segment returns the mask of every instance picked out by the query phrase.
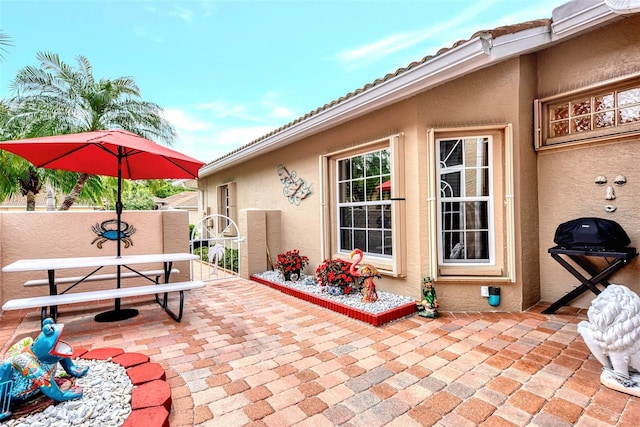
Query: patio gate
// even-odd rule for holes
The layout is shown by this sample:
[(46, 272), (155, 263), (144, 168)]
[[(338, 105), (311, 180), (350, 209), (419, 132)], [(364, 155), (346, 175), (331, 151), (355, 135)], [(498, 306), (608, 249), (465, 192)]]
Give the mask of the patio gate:
[(193, 276), (194, 280), (212, 281), (226, 279), (240, 276), (240, 243), (243, 239), (235, 222), (230, 218), (222, 215), (214, 214), (203, 218), (192, 228), (190, 240), (190, 252), (200, 256), (200, 261), (193, 262)]

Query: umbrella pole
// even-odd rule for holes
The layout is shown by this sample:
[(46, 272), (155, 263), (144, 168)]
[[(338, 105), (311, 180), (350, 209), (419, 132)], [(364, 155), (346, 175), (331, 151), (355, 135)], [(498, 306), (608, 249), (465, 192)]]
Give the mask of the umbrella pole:
[[(122, 178), (121, 162), (122, 162), (121, 152), (121, 148), (119, 146), (118, 151), (118, 166), (117, 189), (116, 216), (117, 214), (117, 258), (121, 258), (121, 226), (122, 202), (121, 198), (122, 188), (121, 182)], [(117, 265), (116, 279), (117, 283), (117, 288), (121, 288), (121, 266)], [(115, 311), (118, 312), (120, 311), (120, 299), (115, 299)]]
[[(121, 216), (123, 208), (122, 199), (122, 163), (123, 151), (122, 147), (118, 147), (118, 162), (117, 197), (116, 207), (117, 223), (117, 258), (121, 258)], [(139, 312), (135, 309), (121, 309), (121, 301), (118, 297), (115, 301), (115, 305), (114, 310), (101, 313), (95, 316), (94, 319), (98, 322), (110, 322), (124, 320), (137, 316)], [(116, 265), (116, 282), (117, 288), (121, 288), (121, 265)]]

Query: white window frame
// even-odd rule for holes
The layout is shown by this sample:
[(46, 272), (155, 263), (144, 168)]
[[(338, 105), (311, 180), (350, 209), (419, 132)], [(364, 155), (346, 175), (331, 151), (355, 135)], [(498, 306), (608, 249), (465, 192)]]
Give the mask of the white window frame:
[[(513, 195), (514, 188), (513, 159), (513, 130), (511, 124), (455, 128), (430, 128), (427, 132), (427, 170), (429, 247), (429, 269), (432, 279), (442, 282), (470, 282), (503, 281), (516, 282), (516, 276), (515, 267), (516, 263), (515, 234), (515, 213)], [(497, 220), (498, 211), (497, 207), (500, 206), (499, 213), (502, 225), (500, 229), (501, 239), (495, 241), (495, 253), (496, 265), (471, 264), (449, 265), (441, 263), (439, 247), (439, 201), (440, 181), (437, 173), (439, 158), (436, 153), (436, 139), (449, 139), (453, 137), (463, 137), (488, 133), (500, 134), (501, 142), (501, 156), (495, 152), (495, 143), (492, 158), (494, 164), (493, 173), (493, 189), (497, 184), (501, 186), (500, 194), (494, 194), (494, 220)], [(501, 175), (495, 173), (495, 163), (499, 160), (501, 164)]]
[[(472, 266), (487, 265), (495, 265), (495, 237), (494, 220), (495, 215), (494, 211), (493, 176), (493, 136), (485, 134), (474, 135), (455, 138), (455, 137), (436, 138), (436, 158), (441, 159), (440, 146), (440, 142), (458, 139), (460, 140), (477, 139), (487, 139), (488, 148), (487, 159), (488, 181), (489, 193), (487, 196), (476, 196), (472, 197), (460, 194), (460, 197), (456, 197), (444, 198), (441, 191), (437, 192), (438, 225), (438, 253), (440, 265)], [(488, 246), (488, 258), (486, 261), (482, 260), (472, 260), (468, 259), (457, 261), (445, 258), (445, 250), (444, 233), (442, 221), (443, 213), (442, 211), (443, 205), (446, 201), (463, 203), (470, 202), (487, 202)], [(466, 162), (461, 166), (443, 168), (441, 162), (438, 161), (436, 165), (439, 185), (441, 181), (440, 177), (443, 172), (461, 172), (461, 191), (464, 191), (464, 186), (466, 173), (469, 169)]]
[[(337, 224), (339, 227), (337, 235), (338, 248), (349, 245), (350, 242), (342, 242), (343, 229), (351, 229), (351, 234), (355, 234), (359, 230), (364, 232), (367, 242), (365, 246), (359, 246), (365, 254), (378, 257), (391, 259), (393, 256), (383, 253), (380, 254), (370, 251), (370, 244), (375, 245), (368, 241), (370, 233), (379, 229), (382, 238), (385, 231), (390, 229), (393, 236), (393, 224), (390, 217), (386, 228), (382, 227), (378, 229), (369, 226), (368, 221), (369, 215), (365, 213), (366, 223), (358, 225), (354, 224), (347, 226), (341, 222), (342, 216), (340, 212), (342, 208), (364, 208), (366, 211), (370, 207), (380, 207), (381, 211), (387, 209), (390, 215), (391, 211), (392, 200), (388, 199), (355, 201), (351, 200), (342, 201), (338, 198), (336, 202), (338, 215), (337, 216)], [(352, 190), (355, 183), (359, 181), (367, 181), (374, 177), (370, 175), (365, 175), (365, 177), (357, 178), (352, 177), (348, 178), (341, 177), (340, 163), (344, 161), (348, 161), (358, 157), (366, 158), (369, 154), (380, 153), (386, 150), (389, 154), (389, 168), (391, 168), (390, 148), (383, 147), (379, 149), (375, 149), (371, 151), (336, 158), (335, 164), (336, 188), (336, 194), (340, 195), (340, 186), (343, 184), (347, 185)], [(376, 175), (380, 186), (386, 179), (390, 179), (390, 175)], [(380, 240), (379, 244), (384, 246), (384, 240)], [(389, 245), (391, 253), (393, 249), (392, 246), (389, 241)], [(383, 247), (381, 252), (386, 252)], [(378, 194), (382, 194), (381, 189)], [(384, 213), (381, 214), (384, 219)]]
[(380, 274), (396, 277), (402, 277), (406, 276), (405, 243), (406, 224), (405, 213), (404, 158), (404, 147), (403, 134), (400, 133), (345, 149), (332, 152), (319, 157), (320, 169), (320, 191), (322, 195), (321, 220), (322, 251), (321, 258), (334, 258), (349, 259), (350, 252), (340, 251), (339, 240), (339, 220), (338, 177), (337, 162), (342, 159), (379, 150), (383, 148), (388, 148), (390, 152), (391, 192), (390, 206), (391, 208), (392, 256), (381, 256), (374, 254), (365, 254), (363, 260), (377, 268)]
[(224, 236), (235, 236), (235, 228), (231, 226), (235, 221), (237, 224), (237, 207), (236, 186), (236, 182), (228, 182), (217, 186), (217, 213), (222, 216), (217, 220), (224, 221), (224, 217), (229, 218), (226, 224), (220, 223), (218, 226), (220, 230), (224, 230)]

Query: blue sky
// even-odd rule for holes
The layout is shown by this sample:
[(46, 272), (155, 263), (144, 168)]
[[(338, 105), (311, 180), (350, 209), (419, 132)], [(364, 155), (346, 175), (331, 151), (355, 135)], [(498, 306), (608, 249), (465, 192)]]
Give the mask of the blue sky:
[(174, 148), (208, 163), (240, 146), (384, 75), (462, 39), (468, 39), (477, 31), (539, 18), (550, 18), (553, 9), (569, 0), (282, 0), (278, 1), (192, 0), (0, 0), (0, 30), (12, 39), (0, 65), (0, 99), (11, 96), (9, 85), (19, 69), (27, 65), (37, 65), (36, 53), (41, 51), (59, 54), (64, 62), (74, 65), (76, 56), (83, 55), (92, 63), (95, 78), (133, 77), (140, 88), (143, 99), (159, 104), (180, 135)]

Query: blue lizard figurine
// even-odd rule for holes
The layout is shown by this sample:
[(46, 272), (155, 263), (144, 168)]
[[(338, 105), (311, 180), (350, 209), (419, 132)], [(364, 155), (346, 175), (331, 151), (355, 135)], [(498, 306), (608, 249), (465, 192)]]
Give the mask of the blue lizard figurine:
[[(74, 377), (80, 377), (86, 374), (89, 368), (76, 366), (71, 359), (73, 348), (65, 342), (60, 340), (64, 325), (54, 323), (53, 319), (47, 318), (42, 322), (42, 331), (35, 340), (17, 351), (10, 351), (10, 356), (0, 364), (0, 383), (7, 381), (13, 381), (10, 399), (12, 403), (21, 403), (36, 396), (39, 392), (56, 401), (65, 401), (82, 397), (82, 388), (77, 386), (63, 392), (55, 381), (55, 375), (58, 362), (68, 374)], [(11, 416), (11, 411), (0, 413), (0, 421)], [(6, 401), (6, 395), (0, 396), (0, 402)], [(3, 393), (9, 393), (8, 388), (2, 388)]]

